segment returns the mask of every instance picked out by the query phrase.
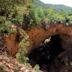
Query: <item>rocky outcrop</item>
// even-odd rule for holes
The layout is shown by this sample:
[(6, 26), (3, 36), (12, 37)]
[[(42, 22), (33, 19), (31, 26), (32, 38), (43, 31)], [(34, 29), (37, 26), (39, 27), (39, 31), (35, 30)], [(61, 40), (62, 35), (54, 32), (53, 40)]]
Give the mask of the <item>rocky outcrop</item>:
[(48, 30), (44, 30), (44, 29), (40, 27), (36, 28), (33, 28), (28, 31), (29, 39), (30, 39), (31, 47), (29, 48), (30, 50), (37, 47), (46, 39), (50, 37), (55, 35), (59, 35), (62, 41), (62, 45), (65, 50), (71, 48), (72, 46), (72, 41), (71, 43), (72, 39), (72, 26), (68, 26), (61, 24), (57, 24), (59, 25), (50, 26), (52, 27), (48, 28)]
[[(28, 36), (29, 36), (28, 39), (30, 44), (27, 49), (28, 51), (28, 53), (34, 48), (38, 47), (43, 41), (44, 43), (44, 40), (50, 37), (58, 34), (60, 37), (62, 41), (62, 45), (65, 50), (71, 48), (72, 46), (72, 26), (68, 26), (61, 24), (57, 24), (59, 25), (55, 25), (48, 28), (48, 30), (46, 30), (41, 27), (35, 27), (25, 31)], [(26, 34), (22, 34), (24, 33), (20, 31), (18, 33), (14, 33), (9, 35), (5, 37), (5, 44), (8, 50), (9, 54), (14, 56), (18, 50), (19, 49), (19, 45), (20, 41), (17, 40), (21, 40), (23, 36), (24, 39), (25, 35)]]
[[(30, 61), (29, 61), (32, 65), (33, 67), (36, 63), (39, 64), (40, 68), (40, 69), (45, 70), (47, 69), (47, 71), (52, 72), (57, 72), (61, 71), (59, 72), (64, 71), (64, 72), (67, 71), (67, 72), (71, 71), (72, 66), (70, 65), (70, 70), (69, 67), (68, 65), (67, 67), (65, 66), (70, 64), (67, 63), (71, 61), (67, 59), (72, 55), (71, 53), (72, 51), (72, 41), (71, 43), (72, 39), (72, 26), (68, 26), (61, 24), (60, 25), (56, 25), (51, 27), (47, 30), (42, 30), (39, 28), (40, 29), (36, 28), (32, 29), (29, 33), (30, 41), (33, 41), (31, 42), (35, 44), (31, 45), (33, 46), (29, 51), (28, 56)], [(50, 38), (51, 37), (50, 41), (47, 42), (49, 43), (44, 44), (43, 41), (44, 41), (43, 38), (46, 39), (46, 38)], [(42, 44), (39, 43), (43, 42), (42, 43)], [(37, 38), (35, 39), (32, 38)], [(58, 63), (55, 62), (57, 62), (58, 60)], [(68, 55), (69, 53), (69, 57)], [(56, 61), (55, 60), (56, 58)], [(64, 68), (61, 68), (62, 67)]]
[(4, 40), (5, 38), (5, 45), (7, 49), (8, 54), (12, 56), (14, 56), (17, 52), (19, 48), (19, 45), (17, 44), (19, 44), (16, 40), (16, 33), (12, 34), (9, 34), (11, 35), (5, 36)]
[[(0, 38), (1, 39), (0, 42), (1, 40), (0, 44), (2, 41), (2, 45), (4, 42), (4, 48), (2, 46), (0, 49), (2, 49), (3, 48), (4, 50), (5, 48), (9, 55), (10, 55), (14, 57), (15, 57), (16, 54), (20, 48), (20, 45), (22, 45), (22, 49), (23, 51), (23, 48), (26, 48), (27, 51), (25, 55), (27, 55), (27, 56), (31, 53), (34, 48), (39, 48), (39, 46), (40, 46), (44, 43), (45, 39), (51, 38), (49, 39), (51, 40), (47, 42), (50, 42), (51, 41), (53, 36), (58, 35), (60, 38), (61, 39), (60, 44), (61, 46), (59, 46), (59, 47), (61, 47), (62, 47), (64, 51), (60, 53), (59, 52), (59, 56), (58, 54), (57, 57), (62, 58), (67, 54), (67, 52), (71, 50), (72, 46), (72, 26), (71, 25), (67, 26), (62, 24), (59, 24), (51, 26), (49, 28), (45, 30), (44, 28), (40, 27), (34, 27), (30, 29), (26, 30), (25, 31), (19, 28), (14, 27), (12, 28), (16, 29), (16, 33), (13, 33), (6, 35), (5, 36)], [(28, 42), (26, 45), (25, 43), (25, 41), (29, 41)], [(56, 43), (54, 43), (54, 46), (56, 46)], [(59, 50), (61, 48), (59, 48), (58, 47), (57, 45), (57, 47)], [(37, 58), (39, 57), (40, 58), (39, 55)], [(3, 37), (3, 41), (2, 39)], [(56, 37), (55, 39), (57, 39)], [(22, 40), (22, 44), (21, 43)], [(24, 47), (25, 45), (26, 47)], [(40, 60), (42, 59), (40, 59), (38, 59)], [(28, 44), (28, 47), (27, 45)], [(52, 52), (52, 49), (51, 50)]]
[[(14, 58), (6, 54), (8, 53), (4, 52), (1, 54), (0, 55), (0, 72), (38, 72), (34, 70), (36, 69), (31, 69), (33, 68), (29, 66), (29, 67), (25, 65), (20, 63)], [(40, 70), (39, 72), (41, 72)]]

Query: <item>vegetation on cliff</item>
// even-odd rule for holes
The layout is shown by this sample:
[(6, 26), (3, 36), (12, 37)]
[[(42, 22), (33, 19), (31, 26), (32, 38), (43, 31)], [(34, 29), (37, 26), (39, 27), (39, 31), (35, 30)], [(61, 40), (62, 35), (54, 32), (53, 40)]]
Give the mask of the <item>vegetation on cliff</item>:
[[(14, 45), (16, 46), (12, 46), (14, 48), (18, 47), (17, 48), (19, 49), (14, 57), (16, 57), (16, 58), (20, 63), (27, 64), (30, 68), (30, 64), (28, 62), (29, 59), (26, 56), (28, 46), (30, 46), (30, 41), (28, 33), (29, 29), (33, 28), (34, 27), (42, 27), (46, 29), (47, 26), (54, 25), (61, 23), (66, 24), (64, 25), (68, 25), (72, 24), (72, 15), (71, 10), (68, 12), (68, 11), (66, 12), (66, 6), (64, 11), (63, 9), (56, 10), (56, 8), (51, 7), (42, 3), (38, 0), (0, 0), (0, 37), (2, 37), (6, 38), (6, 41), (10, 41), (9, 42), (5, 44), (9, 45), (8, 48), (9, 47), (11, 46), (10, 45)], [(36, 65), (37, 70), (40, 68), (38, 67), (40, 66)], [(43, 32), (42, 31), (44, 31), (45, 30), (41, 30), (41, 32), (43, 35), (43, 33), (46, 34)], [(10, 48), (9, 48), (8, 49), (11, 51), (12, 51), (14, 50)], [(17, 42), (12, 42), (11, 41), (13, 40)], [(37, 31), (39, 30), (36, 30), (36, 33), (38, 33)], [(16, 39), (14, 39), (14, 37), (16, 37)], [(2, 50), (1, 48), (0, 46), (0, 50)], [(7, 45), (5, 45), (4, 48), (6, 48), (5, 46)], [(13, 38), (12, 40), (12, 35), (13, 37)], [(37, 41), (37, 39), (34, 40)], [(42, 40), (40, 39), (39, 39), (40, 41)], [(13, 49), (15, 50), (16, 50), (18, 49)], [(34, 32), (33, 30), (32, 33)], [(8, 52), (7, 49), (6, 51)], [(68, 10), (68, 6), (67, 8)], [(11, 37), (9, 37), (10, 35)], [(10, 43), (14, 43), (12, 44)], [(2, 69), (1, 67), (0, 69)], [(71, 9), (72, 9), (72, 8), (70, 8)]]

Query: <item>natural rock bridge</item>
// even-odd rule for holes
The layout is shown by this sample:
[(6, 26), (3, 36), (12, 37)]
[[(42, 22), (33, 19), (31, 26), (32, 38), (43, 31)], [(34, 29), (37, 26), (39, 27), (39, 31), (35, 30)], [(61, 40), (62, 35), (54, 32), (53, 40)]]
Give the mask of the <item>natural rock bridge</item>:
[[(26, 30), (27, 33), (29, 37), (30, 45), (27, 49), (27, 51), (28, 51), (26, 55), (28, 56), (30, 60), (29, 61), (32, 65), (33, 67), (35, 64), (39, 64), (40, 65), (40, 69), (49, 69), (47, 68), (48, 66), (51, 68), (50, 66), (58, 56), (58, 58), (63, 58), (66, 53), (72, 49), (72, 26), (70, 25), (67, 26), (63, 24), (56, 24), (58, 25), (51, 26), (47, 29), (49, 30), (45, 30), (44, 28), (40, 27), (34, 27), (30, 29)], [(16, 34), (12, 34), (6, 37), (5, 38), (5, 44), (8, 50), (8, 53), (13, 56), (15, 56), (15, 55), (19, 48), (19, 42), (16, 40), (20, 38), (22, 34), (17, 35), (18, 33)], [(44, 40), (50, 38), (51, 36), (50, 42), (46, 43), (44, 43)]]

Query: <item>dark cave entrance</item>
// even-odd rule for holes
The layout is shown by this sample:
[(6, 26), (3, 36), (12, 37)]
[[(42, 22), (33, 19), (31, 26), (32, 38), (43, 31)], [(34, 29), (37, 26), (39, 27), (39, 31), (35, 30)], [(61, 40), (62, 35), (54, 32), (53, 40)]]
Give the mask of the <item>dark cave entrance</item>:
[[(59, 35), (53, 35), (55, 36), (51, 36), (51, 41), (48, 43), (44, 43), (37, 48), (34, 48), (31, 52), (28, 57), (29, 59), (29, 63), (34, 67), (35, 64), (39, 64), (41, 70), (45, 70), (49, 69), (50, 65), (59, 54), (63, 51), (65, 50), (62, 48), (61, 39)], [(50, 72), (49, 70), (48, 72)]]

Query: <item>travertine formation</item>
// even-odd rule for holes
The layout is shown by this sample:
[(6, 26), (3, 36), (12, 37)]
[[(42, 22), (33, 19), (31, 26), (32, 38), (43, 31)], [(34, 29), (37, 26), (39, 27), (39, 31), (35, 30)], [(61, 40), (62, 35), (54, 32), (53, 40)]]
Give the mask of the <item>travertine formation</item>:
[[(62, 24), (59, 24), (52, 26), (47, 29), (49, 30), (46, 30), (41, 27), (35, 27), (25, 31), (26, 33), (29, 37), (28, 39), (30, 43), (30, 47), (29, 45), (27, 49), (28, 51), (28, 53), (34, 48), (38, 47), (44, 40), (50, 37), (58, 34), (62, 40), (62, 45), (65, 50), (66, 50), (72, 47), (72, 26), (67, 26)], [(21, 32), (20, 36), (17, 35), (18, 33), (14, 34), (12, 34), (7, 36), (6, 38), (5, 36), (5, 44), (11, 56), (11, 54), (14, 56), (18, 50), (19, 48), (19, 42), (17, 42), (17, 39), (20, 39), (21, 35), (23, 35)]]

